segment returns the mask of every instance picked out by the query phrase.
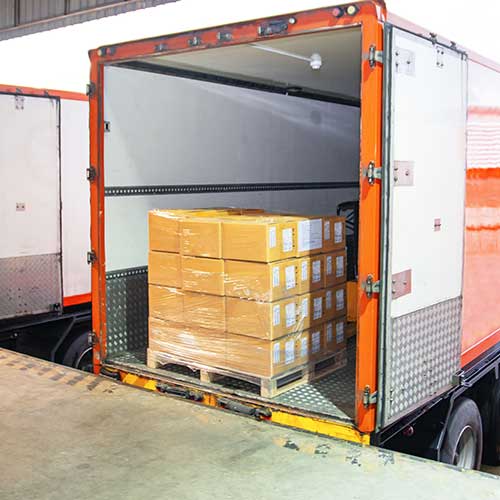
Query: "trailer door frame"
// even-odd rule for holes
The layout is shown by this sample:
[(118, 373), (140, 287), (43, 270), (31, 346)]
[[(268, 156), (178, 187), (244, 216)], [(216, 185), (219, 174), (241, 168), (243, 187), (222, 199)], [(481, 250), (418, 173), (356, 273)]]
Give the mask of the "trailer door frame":
[(383, 177), (380, 312), (379, 388), (377, 429), (385, 427), (452, 386), (453, 375), (460, 369), (460, 347), (461, 343), (466, 153), (467, 55), (453, 47), (441, 45), (434, 39), (428, 39), (386, 24), (385, 32), (384, 125), (384, 146)]

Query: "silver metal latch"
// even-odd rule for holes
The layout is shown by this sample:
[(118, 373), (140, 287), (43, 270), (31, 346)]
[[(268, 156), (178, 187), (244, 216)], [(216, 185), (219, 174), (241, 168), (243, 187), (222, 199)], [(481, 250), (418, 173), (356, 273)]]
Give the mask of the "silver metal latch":
[(376, 281), (374, 280), (372, 275), (368, 275), (366, 280), (367, 281), (363, 282), (362, 287), (366, 294), (368, 298), (371, 298), (374, 293), (380, 293), (380, 281)]
[(363, 393), (363, 404), (365, 408), (368, 408), (370, 405), (378, 403), (377, 402), (378, 395), (377, 391), (376, 391), (372, 393), (371, 392), (370, 386), (366, 385), (364, 390)]
[(364, 170), (364, 174), (368, 181), (370, 185), (374, 184), (376, 179), (382, 179), (382, 168), (380, 167), (376, 167), (374, 162), (373, 161), (369, 163), (368, 167)]

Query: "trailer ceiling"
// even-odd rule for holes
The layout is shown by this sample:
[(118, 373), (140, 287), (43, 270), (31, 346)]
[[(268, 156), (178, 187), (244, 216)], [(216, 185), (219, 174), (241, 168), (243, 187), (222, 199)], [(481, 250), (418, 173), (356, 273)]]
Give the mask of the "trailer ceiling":
[(0, 40), (8, 39), (97, 19), (167, 3), (173, 2), (178, 0), (48, 0), (0, 0)]
[[(360, 84), (361, 30), (356, 27), (284, 38), (250, 44), (246, 44), (195, 51), (178, 54), (157, 56), (141, 59), (140, 63), (156, 67), (159, 72), (163, 68), (171, 68), (270, 85), (285, 89), (299, 89), (332, 97), (346, 98), (355, 101), (359, 100), (360, 92)], [(313, 70), (308, 61), (296, 57), (310, 58), (312, 54), (319, 54), (322, 61), (321, 69)]]

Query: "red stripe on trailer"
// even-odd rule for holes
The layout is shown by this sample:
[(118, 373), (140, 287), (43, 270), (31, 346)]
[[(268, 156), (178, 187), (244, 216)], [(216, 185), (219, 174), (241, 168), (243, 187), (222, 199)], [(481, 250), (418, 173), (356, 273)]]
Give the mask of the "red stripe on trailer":
[(86, 294), (82, 294), (65, 297), (63, 299), (63, 306), (66, 307), (72, 306), (74, 305), (78, 305), (91, 302), (91, 293), (84, 293)]
[(86, 95), (82, 93), (49, 89), (44, 89), (11, 85), (4, 85), (0, 84), (0, 93), (5, 93), (23, 95), (28, 95), (44, 97), (57, 97), (63, 99), (83, 101), (87, 101), (88, 99)]

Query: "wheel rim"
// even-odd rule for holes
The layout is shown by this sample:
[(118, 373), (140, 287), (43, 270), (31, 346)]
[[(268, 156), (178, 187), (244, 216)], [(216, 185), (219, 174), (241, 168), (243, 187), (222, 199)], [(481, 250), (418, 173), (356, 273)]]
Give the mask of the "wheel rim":
[(459, 467), (466, 469), (472, 469), (475, 467), (477, 443), (476, 438), (472, 429), (470, 426), (466, 426), (461, 432), (456, 446), (454, 464)]
[(74, 366), (75, 368), (83, 370), (83, 371), (92, 372), (92, 347), (89, 347), (83, 351), (80, 355), (75, 362)]

